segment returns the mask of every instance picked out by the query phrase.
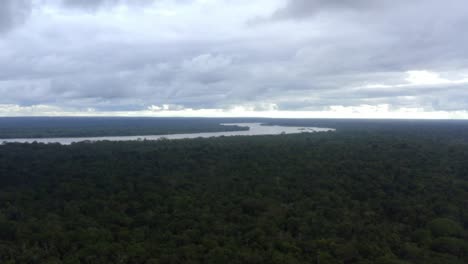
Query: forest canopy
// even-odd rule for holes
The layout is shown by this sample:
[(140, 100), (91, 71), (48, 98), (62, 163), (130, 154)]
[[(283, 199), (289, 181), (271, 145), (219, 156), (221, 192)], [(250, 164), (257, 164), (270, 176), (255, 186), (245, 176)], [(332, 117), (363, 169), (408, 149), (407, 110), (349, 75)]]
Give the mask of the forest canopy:
[(397, 123), (354, 127), (341, 123), (341, 131), (333, 132), (291, 135), (129, 142), (76, 143), (69, 146), (54, 144), (23, 144), (11, 143), (0, 146), (0, 263), (339, 263), (468, 263), (468, 145), (464, 136), (468, 131), (465, 124), (438, 125), (434, 123), (414, 124)]

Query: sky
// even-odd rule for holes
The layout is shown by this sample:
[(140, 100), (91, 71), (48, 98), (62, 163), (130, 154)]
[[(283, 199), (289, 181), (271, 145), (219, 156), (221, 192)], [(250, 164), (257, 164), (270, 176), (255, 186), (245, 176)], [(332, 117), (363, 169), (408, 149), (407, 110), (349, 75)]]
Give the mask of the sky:
[(298, 118), (407, 118), (468, 119), (468, 1), (462, 0), (159, 0), (0, 0), (0, 116), (167, 116), (240, 117), (244, 116)]

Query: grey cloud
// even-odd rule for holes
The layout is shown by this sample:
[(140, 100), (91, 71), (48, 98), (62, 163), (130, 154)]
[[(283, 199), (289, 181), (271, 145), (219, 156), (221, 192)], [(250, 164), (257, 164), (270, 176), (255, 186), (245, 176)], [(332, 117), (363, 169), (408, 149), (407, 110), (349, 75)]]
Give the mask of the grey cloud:
[(27, 19), (30, 14), (32, 6), (31, 4), (31, 0), (2, 0), (0, 3), (0, 33), (6, 32), (23, 23)]
[[(95, 11), (104, 8), (111, 8), (120, 5), (124, 5), (128, 7), (143, 7), (159, 2), (156, 0), (61, 0), (62, 6), (68, 8), (80, 9), (90, 11)], [(175, 3), (180, 4), (186, 4), (191, 2), (194, 0), (171, 0)]]
[(104, 7), (110, 7), (121, 4), (132, 5), (141, 5), (150, 4), (154, 2), (154, 0), (132, 0), (134, 1), (128, 0), (63, 0), (63, 5), (67, 7), (74, 8), (76, 8), (88, 10), (95, 10)]
[(350, 10), (354, 10), (359, 11), (368, 10), (384, 4), (388, 3), (388, 0), (377, 1), (371, 0), (289, 0), (285, 6), (277, 10), (272, 16), (272, 18), (277, 19), (283, 19), (290, 18), (299, 19), (309, 17), (317, 14), (323, 11)]
[[(415, 87), (402, 87), (408, 70), (425, 70), (444, 73), (451, 80), (463, 79), (468, 71), (468, 35), (463, 33), (468, 20), (466, 1), (456, 0), (438, 1), (434, 0), (394, 1), (346, 0), (289, 0), (287, 7), (281, 7), (260, 25), (247, 27), (241, 22), (214, 21), (210, 16), (189, 21), (207, 20), (193, 26), (185, 20), (189, 13), (174, 19), (157, 18), (139, 21), (137, 17), (113, 21), (112, 6), (145, 4), (150, 1), (139, 1), (135, 4), (122, 0), (79, 1), (65, 0), (50, 10), (71, 15), (62, 25), (38, 11), (34, 25), (19, 34), (9, 34), (0, 44), (0, 92), (0, 104), (7, 103), (24, 105), (47, 104), (69, 107), (89, 107), (101, 110), (145, 109), (152, 105), (174, 105), (192, 108), (227, 108), (233, 105), (252, 105), (261, 110), (261, 105), (277, 104), (280, 110), (322, 110), (334, 105), (353, 106), (364, 104), (389, 104), (393, 107), (420, 107), (437, 110), (453, 110), (468, 109), (468, 96), (462, 84), (438, 85), (422, 85)], [(369, 84), (386, 84), (391, 88), (365, 88)], [(101, 10), (92, 15), (69, 9)], [(139, 26), (152, 25), (148, 31), (139, 31)], [(120, 15), (139, 15), (140, 9)], [(135, 28), (129, 27), (121, 21), (130, 21)], [(5, 26), (6, 16), (1, 16), (0, 23)], [(189, 0), (171, 2), (187, 4)], [(84, 20), (73, 21), (82, 15)], [(228, 32), (220, 37), (217, 32)], [(12, 0), (1, 3), (18, 3)]]
[(107, 4), (111, 3), (116, 4), (121, 1), (117, 0), (96, 0), (92, 1), (82, 0), (64, 0), (63, 4), (66, 6), (76, 8), (92, 9), (97, 8), (105, 4)]

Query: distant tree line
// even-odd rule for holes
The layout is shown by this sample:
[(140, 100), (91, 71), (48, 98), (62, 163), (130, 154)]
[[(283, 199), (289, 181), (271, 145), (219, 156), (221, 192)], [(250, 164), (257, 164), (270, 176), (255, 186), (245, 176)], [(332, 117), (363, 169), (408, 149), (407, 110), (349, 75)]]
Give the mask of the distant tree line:
[(217, 132), (246, 130), (246, 127), (230, 126), (224, 126), (219, 124), (229, 120), (219, 119), (195, 118), (153, 118), (95, 117), (33, 117), (5, 118), (0, 117), (0, 144), (2, 139), (13, 138), (39, 138), (62, 137), (90, 137), (113, 136), (135, 136), (173, 134), (184, 133)]

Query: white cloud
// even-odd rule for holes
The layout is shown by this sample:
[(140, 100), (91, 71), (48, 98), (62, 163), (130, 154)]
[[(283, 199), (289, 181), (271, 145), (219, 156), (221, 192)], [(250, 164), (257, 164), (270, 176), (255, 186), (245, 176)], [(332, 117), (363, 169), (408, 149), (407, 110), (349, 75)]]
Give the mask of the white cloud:
[(45, 105), (37, 105), (25, 107), (17, 105), (0, 105), (0, 116), (110, 116), (133, 117), (141, 116), (144, 117), (253, 117), (276, 118), (353, 118), (357, 119), (361, 118), (368, 119), (377, 118), (400, 119), (468, 119), (468, 111), (426, 111), (421, 108), (401, 108), (393, 109), (390, 105), (383, 104), (381, 105), (364, 105), (349, 107), (337, 105), (330, 106), (328, 110), (320, 111), (280, 111), (273, 108), (260, 110), (249, 106), (232, 106), (228, 109), (196, 109), (176, 107), (167, 105), (159, 106), (150, 106), (147, 110), (135, 111), (96, 111), (93, 109), (64, 109), (53, 106)]
[(434, 72), (427, 71), (423, 70), (424, 71), (408, 71), (408, 76), (406, 79), (410, 84), (415, 85), (425, 85), (442, 84), (451, 83), (451, 81), (446, 79), (441, 78), (440, 75)]

